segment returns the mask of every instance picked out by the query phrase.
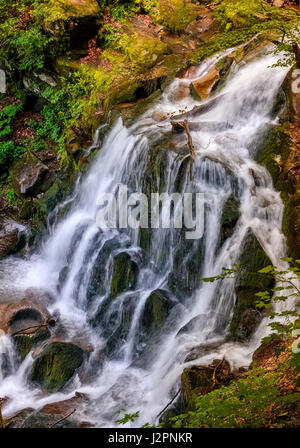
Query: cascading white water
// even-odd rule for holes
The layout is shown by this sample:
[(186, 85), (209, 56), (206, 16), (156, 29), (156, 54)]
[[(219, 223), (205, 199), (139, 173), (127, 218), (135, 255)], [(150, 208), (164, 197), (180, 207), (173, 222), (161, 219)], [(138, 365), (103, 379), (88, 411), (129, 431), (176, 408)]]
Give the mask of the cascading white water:
[[(13, 288), (38, 287), (49, 290), (56, 299), (50, 311), (58, 313), (69, 340), (92, 345), (94, 349), (85, 367), (88, 373), (85, 381), (77, 375), (68, 386), (66, 392), (46, 396), (27, 382), (27, 375), (33, 361), (30, 353), (20, 366), (16, 365), (0, 384), (0, 395), (10, 398), (3, 411), (7, 415), (27, 407), (39, 408), (47, 403), (69, 398), (77, 391), (87, 394), (90, 405), (77, 411), (81, 417), (100, 427), (115, 426), (116, 412), (124, 407), (127, 412), (141, 412), (134, 425), (138, 426), (147, 422), (153, 423), (159, 413), (178, 389), (180, 376), (184, 367), (194, 364), (205, 364), (225, 355), (234, 368), (248, 365), (253, 352), (267, 328), (264, 319), (248, 345), (224, 341), (233, 312), (235, 298), (233, 281), (223, 280), (221, 289), (219, 284), (200, 284), (195, 278), (217, 275), (224, 267), (230, 267), (237, 261), (247, 229), (251, 228), (273, 263), (279, 266), (285, 253), (285, 241), (281, 231), (283, 206), (279, 193), (274, 190), (269, 173), (254, 161), (258, 135), (276, 123), (271, 111), (287, 69), (269, 67), (274, 63), (273, 56), (265, 55), (243, 66), (233, 65), (222, 96), (212, 109), (201, 115), (201, 122), (228, 122), (228, 129), (193, 131), (192, 136), (197, 155), (192, 179), (181, 169), (187, 161), (187, 151), (183, 154), (182, 149), (186, 144), (184, 135), (171, 136), (169, 121), (155, 122), (152, 117), (153, 112), (174, 113), (184, 109), (190, 110), (197, 103), (191, 98), (175, 102), (174, 93), (180, 84), (189, 84), (192, 79), (176, 79), (166, 90), (156, 104), (141, 117), (128, 130), (119, 118), (107, 136), (88, 173), (77, 185), (71, 201), (72, 207), (65, 217), (49, 228), (49, 234), (40, 251), (30, 261), (22, 262), (12, 259), (5, 261), (5, 288), (9, 282), (10, 270), (21, 273)], [(116, 192), (120, 183), (127, 184), (130, 191), (144, 191), (152, 142), (158, 142), (163, 157), (155, 185), (151, 185), (153, 192), (159, 191), (174, 192), (180, 183), (180, 192), (203, 192), (205, 196), (205, 233), (200, 242), (183, 243), (177, 230), (156, 229), (151, 231), (151, 243), (146, 256), (139, 246), (139, 231), (109, 230), (101, 232), (96, 223), (98, 193)], [(186, 245), (186, 249), (179, 253), (179, 278), (182, 283), (172, 294), (173, 307), (160, 334), (153, 338), (153, 344), (140, 334), (142, 314), (149, 294), (156, 289), (167, 289), (178, 262), (174, 257)], [(130, 253), (139, 265), (139, 276), (134, 290), (121, 293), (117, 298), (109, 299), (109, 288), (112, 271), (112, 256), (123, 251)], [(240, 201), (241, 215), (231, 236), (218, 248), (222, 209), (225, 202), (233, 192)], [(105, 266), (100, 292), (90, 294), (95, 266), (100, 261)], [(211, 345), (214, 349), (200, 351), (196, 360), (184, 362), (192, 348)], [(195, 79), (206, 73), (215, 62), (215, 57), (199, 66)], [(125, 312), (130, 315), (128, 328), (118, 333)], [(200, 316), (198, 323), (185, 332), (179, 331), (194, 318)], [(99, 356), (108, 342), (113, 345), (104, 358)], [(172, 138), (173, 150), (166, 149), (165, 141)]]

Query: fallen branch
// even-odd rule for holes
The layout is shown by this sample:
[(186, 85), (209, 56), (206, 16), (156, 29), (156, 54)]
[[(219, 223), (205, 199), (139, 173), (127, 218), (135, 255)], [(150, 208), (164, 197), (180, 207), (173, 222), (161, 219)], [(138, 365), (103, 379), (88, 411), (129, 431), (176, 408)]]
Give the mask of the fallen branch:
[(51, 428), (52, 428), (56, 426), (56, 425), (69, 417), (74, 413), (75, 413), (76, 409), (74, 407), (73, 411), (72, 411), (68, 414), (56, 422), (54, 423), (50, 426), (48, 427)]
[(218, 369), (223, 363), (225, 359), (225, 357), (223, 357), (223, 359), (219, 361), (219, 363), (215, 366), (212, 377), (213, 382), (213, 386), (211, 387), (214, 387), (217, 381), (216, 376), (216, 374)]
[(26, 331), (33, 329), (45, 327), (49, 326), (49, 323), (44, 323), (37, 325), (28, 327), (24, 329), (19, 330), (11, 334), (11, 336), (15, 336), (19, 334), (24, 333)]
[(157, 418), (161, 416), (166, 409), (170, 406), (179, 394), (181, 390), (180, 388), (175, 395), (171, 400), (163, 409), (157, 416)]
[(192, 139), (190, 132), (188, 121), (186, 119), (182, 122), (171, 122), (178, 126), (182, 127), (185, 131), (187, 135), (187, 141), (190, 152), (190, 180), (192, 180), (192, 176), (193, 162), (196, 154)]

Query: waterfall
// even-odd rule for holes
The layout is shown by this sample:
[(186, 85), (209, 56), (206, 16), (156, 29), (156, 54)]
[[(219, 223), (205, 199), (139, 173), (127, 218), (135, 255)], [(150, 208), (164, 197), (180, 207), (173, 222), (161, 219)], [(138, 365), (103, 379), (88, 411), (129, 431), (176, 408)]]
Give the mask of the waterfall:
[[(251, 229), (273, 263), (279, 265), (285, 254), (285, 240), (281, 232), (283, 205), (279, 193), (274, 190), (269, 173), (255, 161), (257, 150), (268, 130), (278, 122), (273, 113), (273, 106), (287, 69), (279, 67), (270, 69), (275, 59), (267, 53), (247, 64), (233, 64), (225, 86), (214, 105), (199, 117), (190, 118), (190, 122), (205, 121), (206, 127), (191, 132), (196, 152), (192, 180), (187, 169), (189, 161), (185, 134), (171, 135), (169, 120), (158, 122), (153, 119), (154, 113), (173, 114), (181, 110), (191, 110), (197, 102), (190, 97), (176, 102), (174, 93), (182, 85), (188, 85), (192, 79), (177, 78), (168, 86), (154, 105), (127, 128), (119, 117), (109, 132), (85, 176), (80, 179), (68, 204), (72, 208), (61, 218), (54, 219), (40, 250), (26, 262), (11, 258), (5, 262), (5, 286), (13, 271), (18, 278), (13, 280), (13, 287), (21, 290), (31, 286), (46, 289), (56, 298), (49, 311), (57, 315), (65, 330), (67, 340), (94, 347), (85, 363), (86, 374), (82, 378), (77, 374), (64, 392), (45, 396), (27, 381), (28, 372), (33, 361), (30, 353), (19, 367), (11, 360), (10, 372), (0, 382), (0, 395), (11, 398), (4, 409), (4, 414), (10, 414), (26, 407), (40, 408), (43, 404), (70, 398), (76, 390), (89, 396), (89, 405), (79, 410), (82, 416), (99, 427), (116, 426), (116, 412), (124, 408), (128, 412), (140, 412), (134, 424), (155, 423), (158, 415), (178, 389), (183, 368), (193, 364), (204, 365), (225, 355), (234, 368), (249, 365), (252, 354), (266, 330), (265, 318), (249, 343), (227, 342), (226, 337), (233, 313), (235, 298), (233, 281), (225, 280), (220, 283), (201, 283), (201, 277), (217, 275), (223, 267), (229, 267), (237, 262), (247, 229)], [(117, 193), (120, 184), (127, 185), (130, 192), (202, 192), (205, 198), (204, 234), (200, 240), (185, 240), (180, 229), (151, 229), (147, 235), (149, 242), (141, 247), (141, 231), (137, 229), (110, 229), (101, 231), (96, 223), (98, 194), (105, 192)], [(127, 253), (139, 271), (134, 288), (127, 289), (114, 298), (110, 298), (110, 285), (115, 255)], [(167, 291), (170, 304), (170, 311), (160, 331), (147, 334), (143, 319), (147, 299), (153, 290)], [(233, 195), (240, 204), (240, 216), (232, 234), (220, 245), (221, 214), (225, 201)], [(195, 79), (205, 74), (217, 62), (215, 57), (198, 66)], [(196, 347), (200, 347), (195, 360), (187, 361), (187, 356)], [(228, 126), (217, 126), (225, 122)]]

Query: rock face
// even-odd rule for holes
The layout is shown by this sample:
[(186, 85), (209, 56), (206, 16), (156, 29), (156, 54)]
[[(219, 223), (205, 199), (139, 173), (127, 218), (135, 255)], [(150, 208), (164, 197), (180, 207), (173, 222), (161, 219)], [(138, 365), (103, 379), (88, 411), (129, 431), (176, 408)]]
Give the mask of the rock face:
[(202, 41), (208, 38), (208, 37), (215, 28), (215, 24), (211, 16), (212, 15), (207, 14), (189, 23), (185, 30), (186, 34), (188, 34), (198, 41)]
[(209, 70), (207, 74), (191, 83), (190, 88), (192, 96), (196, 99), (205, 100), (209, 97), (212, 90), (214, 86), (220, 78), (219, 71), (215, 68), (213, 68)]
[(264, 251), (251, 229), (248, 229), (244, 238), (242, 250), (238, 263), (242, 266), (243, 270), (238, 276), (235, 283), (235, 288), (237, 299), (233, 317), (230, 328), (231, 335), (236, 339), (241, 340), (247, 340), (255, 329), (261, 318), (260, 312), (255, 307), (256, 293), (261, 291), (270, 290), (273, 286), (275, 281), (272, 276), (260, 276), (255, 273), (267, 266), (272, 264), (270, 260)]
[(22, 329), (30, 326), (48, 322), (51, 318), (51, 316), (47, 309), (47, 305), (53, 300), (47, 292), (32, 288), (25, 291), (23, 298), (17, 302), (11, 303), (0, 303), (0, 329), (7, 333), (12, 334)]
[(3, 258), (20, 250), (25, 246), (26, 242), (26, 229), (25, 227), (10, 219), (7, 219), (0, 223), (0, 259)]
[(175, 303), (171, 300), (168, 292), (164, 290), (157, 289), (152, 292), (146, 301), (144, 310), (142, 315), (141, 322), (142, 327), (146, 330), (148, 334), (155, 332), (161, 329), (167, 318), (171, 310)]
[(31, 350), (33, 348), (44, 341), (50, 338), (51, 334), (48, 327), (42, 327), (37, 329), (36, 329), (30, 333), (29, 331), (24, 331), (24, 332), (13, 337), (16, 348), (21, 360), (25, 359), (25, 358)]
[(35, 196), (48, 190), (54, 180), (53, 175), (45, 164), (41, 162), (38, 158), (27, 152), (18, 162), (16, 162), (11, 171), (12, 182), (14, 187), (15, 192), (20, 195), (27, 196)]
[(114, 298), (121, 293), (125, 291), (133, 289), (137, 281), (138, 269), (136, 262), (131, 259), (130, 255), (126, 252), (121, 252), (115, 256), (114, 260), (114, 264), (112, 277), (111, 281), (110, 294), (112, 298)]
[(221, 218), (221, 224), (220, 235), (219, 246), (222, 246), (226, 239), (232, 236), (237, 222), (240, 216), (240, 209), (239, 211), (240, 205), (239, 203), (232, 194), (227, 200), (224, 205)]
[(70, 343), (55, 342), (48, 345), (34, 362), (32, 367), (31, 378), (32, 381), (37, 383), (45, 390), (49, 392), (55, 392), (61, 390), (67, 382), (74, 374), (76, 370), (80, 367), (83, 362), (83, 350), (77, 346)]
[(210, 366), (194, 366), (184, 369), (181, 378), (181, 385), (185, 403), (188, 407), (193, 394), (200, 395), (208, 394), (212, 389), (221, 385), (228, 384), (233, 378), (230, 366), (226, 359), (220, 360), (215, 359)]

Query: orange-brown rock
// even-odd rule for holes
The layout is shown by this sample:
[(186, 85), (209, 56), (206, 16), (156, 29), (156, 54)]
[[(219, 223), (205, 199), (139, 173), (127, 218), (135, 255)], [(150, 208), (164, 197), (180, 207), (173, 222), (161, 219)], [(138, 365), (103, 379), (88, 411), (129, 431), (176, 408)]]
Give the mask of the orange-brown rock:
[(14, 333), (24, 328), (45, 323), (51, 318), (51, 316), (47, 309), (47, 304), (51, 303), (51, 296), (46, 292), (33, 288), (25, 291), (24, 298), (18, 302), (8, 303), (0, 303), (0, 329), (6, 333)]
[(190, 86), (191, 92), (191, 93), (194, 97), (198, 97), (198, 99), (205, 100), (209, 97), (213, 88), (217, 82), (220, 78), (220, 76), (218, 71), (215, 67), (211, 69), (210, 69), (207, 74), (196, 80), (192, 82)]

